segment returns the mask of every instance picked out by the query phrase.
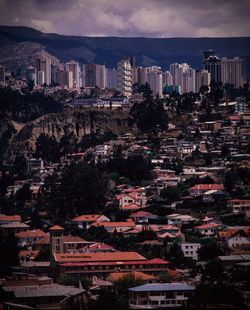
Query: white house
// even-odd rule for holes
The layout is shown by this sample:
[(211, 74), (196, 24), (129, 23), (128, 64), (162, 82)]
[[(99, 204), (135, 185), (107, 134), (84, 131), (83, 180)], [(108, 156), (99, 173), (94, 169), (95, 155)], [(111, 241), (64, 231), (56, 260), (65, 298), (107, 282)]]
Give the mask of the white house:
[(195, 288), (189, 285), (182, 283), (153, 283), (149, 284), (145, 284), (140, 286), (134, 287), (129, 289), (129, 309), (144, 309), (175, 308), (185, 308), (191, 295)]
[(189, 257), (195, 259), (193, 260), (198, 260), (198, 256), (197, 252), (200, 247), (200, 243), (192, 243), (184, 242), (186, 243), (181, 243), (181, 248), (183, 252), (185, 257)]

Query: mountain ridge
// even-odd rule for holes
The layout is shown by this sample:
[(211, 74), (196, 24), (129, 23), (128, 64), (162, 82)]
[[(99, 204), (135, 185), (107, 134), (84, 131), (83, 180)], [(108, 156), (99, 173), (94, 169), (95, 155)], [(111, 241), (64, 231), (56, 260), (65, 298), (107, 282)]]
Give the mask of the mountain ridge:
[(131, 55), (135, 56), (137, 64), (142, 66), (155, 65), (161, 66), (164, 70), (167, 69), (170, 63), (179, 62), (187, 62), (194, 68), (202, 68), (202, 53), (204, 50), (213, 49), (222, 57), (229, 57), (240, 56), (245, 60), (246, 74), (250, 78), (250, 37), (227, 37), (221, 38), (217, 37), (213, 38), (187, 38), (183, 37), (169, 38), (128, 37), (103, 37), (73, 36), (50, 33), (44, 33), (30, 27), (20, 26), (0, 26), (0, 40), (1, 44), (0, 53), (0, 61), (1, 57), (2, 48), (20, 43), (29, 42), (39, 44), (43, 47), (45, 51), (59, 59), (62, 62), (68, 61), (72, 59), (78, 61), (82, 64), (91, 62), (102, 63), (111, 68), (116, 67), (117, 62), (126, 55)]

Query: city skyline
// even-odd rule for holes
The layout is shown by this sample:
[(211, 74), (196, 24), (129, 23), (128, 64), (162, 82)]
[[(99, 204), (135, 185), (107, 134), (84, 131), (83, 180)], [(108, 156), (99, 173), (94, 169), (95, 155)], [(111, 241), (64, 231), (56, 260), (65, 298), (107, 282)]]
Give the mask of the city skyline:
[(182, 0), (177, 2), (170, 0), (159, 0), (155, 1), (141, 0), (134, 2), (130, 0), (125, 3), (121, 1), (105, 0), (94, 0), (96, 1), (83, 0), (63, 1), (65, 0), (49, 1), (24, 0), (20, 2), (15, 0), (7, 1), (3, 0), (0, 4), (1, 24), (11, 26), (25, 26), (32, 27), (44, 32), (64, 34), (67, 35), (100, 36), (151, 37), (163, 38), (172, 37), (227, 37), (250, 36), (250, 25), (248, 14), (250, 8), (250, 4), (248, 0), (232, 1), (223, 1), (213, 0), (209, 2), (192, 0), (187, 2)]

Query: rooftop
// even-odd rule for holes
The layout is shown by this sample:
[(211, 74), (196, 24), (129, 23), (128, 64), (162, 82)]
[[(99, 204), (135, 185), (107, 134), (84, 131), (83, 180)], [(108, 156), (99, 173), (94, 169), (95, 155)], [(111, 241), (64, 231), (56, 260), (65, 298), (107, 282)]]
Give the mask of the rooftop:
[(192, 286), (182, 283), (155, 283), (151, 284), (147, 284), (135, 287), (129, 289), (129, 291), (138, 292), (150, 292), (169, 291), (193, 291), (195, 288)]

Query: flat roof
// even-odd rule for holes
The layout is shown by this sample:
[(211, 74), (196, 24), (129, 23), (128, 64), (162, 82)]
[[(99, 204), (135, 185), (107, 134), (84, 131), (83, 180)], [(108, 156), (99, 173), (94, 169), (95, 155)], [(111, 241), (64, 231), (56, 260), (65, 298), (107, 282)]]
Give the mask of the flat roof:
[(193, 286), (188, 285), (184, 283), (154, 283), (152, 284), (147, 284), (135, 287), (129, 289), (129, 291), (136, 292), (145, 292), (168, 291), (191, 291), (195, 289)]

